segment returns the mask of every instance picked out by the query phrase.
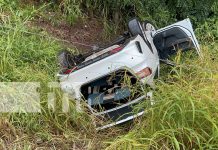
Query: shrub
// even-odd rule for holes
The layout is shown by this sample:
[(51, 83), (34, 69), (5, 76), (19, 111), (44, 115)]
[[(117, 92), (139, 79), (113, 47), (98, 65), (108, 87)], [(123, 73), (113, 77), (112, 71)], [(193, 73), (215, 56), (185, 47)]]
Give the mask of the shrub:
[[(90, 0), (82, 0), (78, 1), (72, 0), (62, 0), (61, 3), (64, 7), (62, 8), (67, 11), (67, 15), (73, 15), (81, 13), (76, 13), (79, 6), (84, 14), (93, 15), (100, 17), (104, 17), (116, 23), (122, 23), (132, 17), (136, 16), (142, 19), (147, 19), (156, 21), (155, 24), (161, 27), (164, 26), (170, 22), (174, 22), (176, 20), (181, 20), (187, 17), (189, 17), (193, 20), (195, 25), (200, 21), (203, 21), (209, 17), (214, 17), (217, 13), (218, 9), (217, 6), (217, 2), (214, 0), (207, 0), (209, 1), (200, 0), (154, 0), (98, 0), (94, 1)], [(72, 11), (75, 13), (70, 13)]]

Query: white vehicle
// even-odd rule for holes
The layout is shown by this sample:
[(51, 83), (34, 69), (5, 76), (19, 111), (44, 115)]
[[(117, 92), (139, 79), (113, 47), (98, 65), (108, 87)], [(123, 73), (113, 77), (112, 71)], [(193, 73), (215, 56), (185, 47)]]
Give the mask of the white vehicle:
[[(136, 18), (129, 21), (128, 26), (129, 30), (115, 42), (109, 46), (104, 48), (101, 48), (87, 55), (73, 55), (67, 51), (60, 52), (59, 59), (60, 63), (62, 66), (62, 70), (58, 75), (62, 90), (68, 93), (77, 101), (85, 100), (92, 113), (96, 116), (102, 116), (106, 120), (104, 125), (96, 127), (98, 129), (102, 129), (131, 120), (136, 117), (141, 115), (144, 113), (144, 109), (137, 112), (133, 111), (133, 107), (143, 101), (148, 100), (151, 95), (151, 92), (142, 95), (136, 90), (132, 91), (131, 87), (138, 87), (135, 85), (145, 85), (153, 87), (153, 81), (154, 77), (159, 75), (159, 70), (160, 62), (163, 62), (172, 65), (168, 60), (169, 56), (176, 54), (179, 50), (184, 51), (192, 49), (195, 49), (200, 56), (200, 50), (198, 42), (195, 37), (191, 23), (189, 19), (184, 20), (160, 29), (156, 30), (152, 24), (149, 21), (139, 22)], [(128, 83), (124, 83), (128, 77)], [(142, 86), (139, 88), (143, 88), (146, 86)], [(107, 121), (111, 119), (111, 123)]]

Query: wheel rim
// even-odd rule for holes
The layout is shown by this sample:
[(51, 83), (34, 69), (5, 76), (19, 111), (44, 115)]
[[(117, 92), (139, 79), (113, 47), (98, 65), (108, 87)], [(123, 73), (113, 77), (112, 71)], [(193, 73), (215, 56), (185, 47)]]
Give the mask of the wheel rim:
[(156, 30), (154, 26), (150, 23), (146, 23), (145, 25), (145, 29), (148, 31), (155, 31)]

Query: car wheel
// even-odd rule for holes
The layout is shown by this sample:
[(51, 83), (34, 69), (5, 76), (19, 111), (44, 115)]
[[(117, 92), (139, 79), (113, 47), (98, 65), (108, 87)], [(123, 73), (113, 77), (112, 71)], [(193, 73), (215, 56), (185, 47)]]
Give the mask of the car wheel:
[(156, 31), (156, 27), (152, 24), (154, 23), (149, 22), (151, 21), (146, 20), (142, 23), (142, 27), (144, 31)]
[(140, 22), (137, 18), (133, 18), (135, 19), (130, 20), (128, 24), (129, 31), (132, 37), (133, 36), (139, 35), (144, 38), (143, 29)]
[(74, 63), (72, 59), (72, 55), (69, 51), (65, 50), (61, 50), (63, 51), (59, 52), (58, 56), (58, 60), (59, 66), (63, 69), (71, 68)]

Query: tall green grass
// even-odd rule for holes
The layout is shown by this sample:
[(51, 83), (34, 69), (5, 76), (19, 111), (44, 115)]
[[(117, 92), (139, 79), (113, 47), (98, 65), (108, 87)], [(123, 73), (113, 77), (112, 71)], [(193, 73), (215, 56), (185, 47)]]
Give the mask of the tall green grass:
[[(217, 45), (210, 49), (206, 47), (202, 47), (204, 57), (203, 59), (193, 58), (190, 56), (186, 58), (181, 64), (174, 68), (172, 70), (166, 78), (164, 83), (162, 80), (156, 81), (157, 89), (154, 94), (155, 101), (155, 105), (146, 110), (146, 114), (142, 120), (135, 124), (134, 128), (127, 134), (112, 141), (108, 149), (218, 149), (218, 105), (217, 101), (218, 95), (218, 69), (217, 62), (218, 50)], [(214, 55), (210, 55), (212, 50), (217, 53)]]
[[(35, 8), (22, 10), (14, 8), (8, 4), (1, 7), (0, 16), (0, 82), (36, 82), (40, 83), (41, 87), (39, 90), (41, 103), (42, 113), (15, 113), (1, 114), (1, 120), (5, 125), (0, 126), (1, 130), (2, 131), (6, 130), (13, 131), (13, 134), (7, 134), (9, 140), (7, 144), (6, 136), (6, 132), (0, 133), (1, 147), (8, 149), (34, 149), (34, 147), (41, 147), (45, 149), (55, 147), (58, 149), (69, 149), (72, 145), (84, 147), (95, 145), (92, 139), (95, 137), (95, 131), (91, 123), (91, 118), (85, 113), (76, 111), (76, 107), (74, 102), (70, 101), (70, 113), (65, 113), (61, 112), (62, 104), (61, 100), (62, 96), (60, 89), (53, 90), (57, 95), (55, 112), (47, 107), (47, 93), (51, 91), (48, 87), (48, 82), (52, 82), (56, 81), (56, 73), (58, 72), (58, 68), (56, 60), (56, 56), (62, 45), (56, 41), (44, 32), (31, 25), (31, 21), (36, 13), (41, 10), (36, 10)], [(86, 132), (86, 134), (82, 134), (82, 132)]]

